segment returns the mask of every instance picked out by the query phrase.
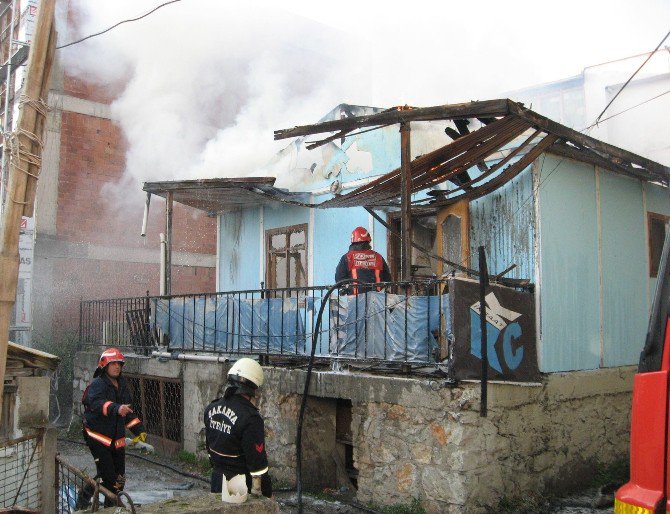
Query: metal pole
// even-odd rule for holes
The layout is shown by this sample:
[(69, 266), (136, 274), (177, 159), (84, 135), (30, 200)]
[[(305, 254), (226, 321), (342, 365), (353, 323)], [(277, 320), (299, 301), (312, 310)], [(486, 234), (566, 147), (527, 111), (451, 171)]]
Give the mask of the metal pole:
[(166, 198), (166, 254), (165, 277), (165, 295), (171, 295), (171, 275), (172, 253), (172, 225), (173, 203), (173, 193), (168, 191)]
[(145, 238), (147, 229), (149, 212), (151, 196), (151, 192), (147, 192), (145, 203), (144, 213), (143, 218), (141, 233), (140, 235)]
[(488, 371), (487, 325), (486, 314), (486, 289), (488, 285), (488, 274), (486, 258), (484, 246), (479, 246), (478, 250), (479, 254), (479, 265), (480, 277), (479, 281), (480, 305), (480, 321), (481, 343), (481, 398), (480, 417), (487, 417), (487, 393)]
[(400, 274), (402, 281), (408, 281), (412, 279), (411, 258), (412, 229), (411, 220), (411, 167), (410, 122), (404, 122), (400, 124), (401, 144), (401, 242)]

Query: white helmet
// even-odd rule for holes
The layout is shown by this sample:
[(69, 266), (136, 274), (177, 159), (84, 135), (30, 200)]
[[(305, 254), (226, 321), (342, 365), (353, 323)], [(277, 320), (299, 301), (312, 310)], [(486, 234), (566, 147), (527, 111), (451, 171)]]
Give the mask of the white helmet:
[(229, 381), (244, 382), (245, 380), (250, 382), (257, 387), (261, 387), (264, 382), (264, 374), (261, 366), (254, 360), (250, 358), (241, 358), (235, 362), (228, 372), (228, 377)]

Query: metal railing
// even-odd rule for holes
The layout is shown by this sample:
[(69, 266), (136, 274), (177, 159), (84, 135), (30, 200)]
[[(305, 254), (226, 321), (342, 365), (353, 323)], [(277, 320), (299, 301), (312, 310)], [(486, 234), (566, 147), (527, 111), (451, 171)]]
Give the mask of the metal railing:
[(249, 290), (217, 293), (82, 301), (80, 311), (80, 339), (84, 346), (106, 346), (115, 345), (144, 354), (161, 345), (182, 352), (210, 352), (226, 354), (257, 354), (291, 356), (309, 356), (318, 312), (323, 302), (327, 302), (317, 340), (317, 357), (425, 363), (435, 362), (439, 349), (444, 349), (451, 339), (451, 321), (449, 299), (443, 279), (401, 283), (384, 283), (356, 291), (342, 290), (325, 300), (327, 286), (297, 288)]
[(41, 431), (37, 434), (0, 442), (0, 508), (16, 509), (23, 508), (25, 512), (40, 512), (42, 504), (43, 451), (43, 432)]
[[(75, 512), (84, 510), (92, 512), (96, 512), (106, 504), (116, 506), (125, 507), (134, 513), (135, 509), (131, 498), (127, 493), (121, 492), (117, 495), (102, 486), (95, 480), (82, 471), (68, 463), (57, 454), (55, 459), (56, 471), (56, 513), (61, 514), (71, 514)], [(122, 502), (121, 496), (125, 497), (126, 503)]]

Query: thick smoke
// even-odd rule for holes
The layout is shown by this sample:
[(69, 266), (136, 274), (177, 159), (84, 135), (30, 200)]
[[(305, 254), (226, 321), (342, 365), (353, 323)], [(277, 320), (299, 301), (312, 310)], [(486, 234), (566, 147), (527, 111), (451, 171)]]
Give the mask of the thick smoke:
[[(525, 1), (512, 3), (485, 1), (467, 4), (425, 1), (376, 3), (345, 0), (333, 3), (303, 2), (257, 2), (234, 3), (221, 0), (185, 0), (168, 6), (139, 21), (123, 25), (106, 34), (61, 51), (62, 61), (69, 73), (107, 86), (115, 99), (111, 108), (128, 141), (126, 185), (136, 192), (140, 181), (259, 175), (259, 170), (288, 141), (273, 142), (273, 130), (314, 122), (340, 102), (379, 106), (440, 104), (499, 97), (501, 92), (577, 74), (586, 66), (652, 49), (665, 32), (670, 7), (655, 1), (639, 5), (623, 1), (567, 2), (557, 5)], [(161, 3), (157, 1), (120, 0), (106, 1), (69, 0), (60, 7), (70, 15), (59, 27), (61, 44), (106, 28), (119, 21), (141, 15)], [(278, 185), (291, 186), (290, 177), (279, 177)]]

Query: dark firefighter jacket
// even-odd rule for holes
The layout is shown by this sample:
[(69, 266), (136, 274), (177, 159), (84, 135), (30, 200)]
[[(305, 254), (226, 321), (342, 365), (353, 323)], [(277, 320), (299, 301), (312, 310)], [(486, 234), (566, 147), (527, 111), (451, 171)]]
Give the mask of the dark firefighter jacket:
[(121, 374), (118, 378), (118, 390), (113, 384), (107, 375), (103, 373), (92, 381), (85, 392), (82, 401), (84, 408), (84, 430), (87, 436), (109, 447), (118, 448), (125, 446), (125, 430), (129, 429), (135, 436), (146, 430), (135, 413), (131, 413), (125, 416), (118, 415), (118, 411), (122, 404), (132, 404), (132, 399), (125, 379)]
[(213, 468), (221, 472), (229, 479), (239, 474), (244, 474), (248, 476), (261, 476), (263, 482), (263, 494), (267, 495), (268, 485), (271, 491), (271, 483), (269, 479), (267, 454), (265, 449), (264, 422), (257, 409), (250, 401), (238, 394), (234, 394), (228, 398), (218, 398), (207, 406), (204, 413), (204, 423), (206, 430), (206, 444)]
[[(365, 242), (360, 243), (352, 243), (347, 253), (342, 256), (336, 269), (335, 278), (336, 282), (351, 278), (356, 279), (365, 284), (371, 284), (391, 281), (391, 276), (386, 262), (380, 254), (370, 249), (369, 244)], [(371, 289), (354, 285), (346, 287), (347, 292), (355, 294)]]

